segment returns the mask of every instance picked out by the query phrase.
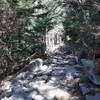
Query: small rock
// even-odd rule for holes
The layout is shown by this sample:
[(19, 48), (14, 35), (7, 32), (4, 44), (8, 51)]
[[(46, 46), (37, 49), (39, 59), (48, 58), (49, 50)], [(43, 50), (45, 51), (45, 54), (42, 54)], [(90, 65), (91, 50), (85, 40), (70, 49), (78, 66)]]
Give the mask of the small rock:
[(52, 73), (51, 77), (55, 78), (57, 82), (58, 79), (58, 81), (61, 80), (65, 79), (66, 75), (66, 70), (61, 70), (63, 69), (59, 70), (54, 70)]
[(95, 66), (92, 60), (86, 59), (81, 59), (81, 62), (84, 67), (88, 70), (95, 68)]
[(44, 75), (37, 77), (37, 79), (42, 80), (47, 80), (48, 78), (48, 76), (47, 75)]
[(65, 74), (65, 70), (55, 70), (53, 71), (52, 72), (52, 76), (65, 76), (66, 72)]
[(44, 97), (40, 95), (35, 95), (37, 96), (31, 98), (34, 100), (34, 99), (37, 100), (45, 100), (45, 98)]
[(29, 99), (25, 96), (27, 95), (19, 94), (17, 95), (13, 95), (8, 99), (6, 100), (32, 100), (30, 99)]
[(78, 65), (74, 65), (74, 67), (78, 70), (83, 70), (83, 66), (76, 64)]
[(42, 65), (40, 69), (43, 71), (47, 71), (48, 70), (48, 66), (44, 65), (43, 66)]
[(70, 100), (79, 100), (81, 99), (77, 96), (73, 96), (73, 98), (72, 96)]
[(58, 52), (63, 54), (71, 52), (70, 51), (71, 47), (67, 45), (62, 44), (57, 50), (58, 50)]
[(38, 96), (38, 92), (37, 91), (33, 91), (29, 93), (29, 97), (32, 98), (36, 96), (37, 94)]
[(66, 74), (66, 79), (67, 81), (71, 81), (75, 79), (74, 78), (71, 73), (67, 73), (69, 74)]
[(77, 63), (75, 58), (72, 58), (68, 60), (68, 62), (69, 60), (68, 65), (72, 65), (71, 66), (78, 64)]
[(12, 95), (12, 91), (6, 92), (6, 95), (4, 96), (9, 97)]
[(23, 72), (19, 73), (16, 77), (16, 79), (25, 79), (27, 75), (27, 72)]
[(4, 90), (9, 90), (11, 86), (11, 82), (9, 81), (5, 81), (1, 82), (1, 84), (2, 87), (0, 87)]
[(2, 100), (10, 100), (6, 97), (2, 98), (0, 99)]
[(85, 84), (79, 83), (79, 86), (82, 93), (84, 95), (90, 92), (90, 90), (87, 84)]
[(37, 71), (39, 70), (42, 65), (43, 67), (43, 60), (39, 58), (38, 59), (31, 61), (29, 65), (28, 64), (28, 69), (29, 67), (30, 71), (34, 71), (32, 72)]
[(57, 59), (52, 59), (52, 63), (57, 63)]
[(78, 72), (77, 72), (73, 74), (74, 78), (78, 78), (80, 76)]
[(51, 77), (51, 79), (46, 83), (49, 85), (54, 85), (56, 80), (56, 78), (55, 77)]
[(29, 82), (31, 83), (27, 84), (27, 87), (33, 88), (37, 88), (39, 86), (34, 82)]
[(16, 94), (19, 93), (23, 92), (22, 87), (14, 86), (13, 85), (12, 92)]
[(47, 65), (51, 62), (47, 60), (49, 59), (47, 59), (43, 61), (43, 65)]

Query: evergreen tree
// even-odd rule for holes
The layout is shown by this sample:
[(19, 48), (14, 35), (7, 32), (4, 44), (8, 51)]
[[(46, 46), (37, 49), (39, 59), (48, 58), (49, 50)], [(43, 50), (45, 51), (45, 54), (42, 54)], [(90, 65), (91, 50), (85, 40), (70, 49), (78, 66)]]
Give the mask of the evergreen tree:
[[(42, 0), (43, 1), (39, 0), (1, 0), (0, 3), (0, 18), (2, 19), (0, 23), (0, 36), (0, 51), (2, 51), (0, 55), (0, 60), (1, 65), (0, 65), (2, 68), (6, 66), (10, 66), (9, 70), (11, 69), (11, 65), (12, 66), (16, 63), (20, 63), (29, 56), (37, 52), (43, 54), (45, 53), (46, 43), (46, 37), (45, 37), (47, 32), (52, 29), (54, 25), (58, 23), (58, 19), (60, 14), (62, 14), (57, 10), (58, 6), (57, 3), (52, 0), (46, 0), (48, 1)], [(5, 68), (4, 68), (5, 70), (7, 69)], [(3, 44), (3, 47), (1, 47), (2, 46)]]
[(66, 4), (66, 14), (64, 23), (63, 23), (65, 31), (64, 36), (65, 36), (65, 41), (67, 41), (67, 38), (66, 37), (69, 36), (71, 41), (75, 44), (88, 50), (88, 52), (90, 52), (94, 51), (96, 47), (95, 36), (93, 33), (96, 33), (93, 31), (97, 29), (95, 28), (99, 25), (100, 17), (100, 13), (99, 15), (100, 9), (98, 8), (100, 1), (96, 0), (80, 0), (82, 1), (70, 0), (72, 1), (67, 1)]

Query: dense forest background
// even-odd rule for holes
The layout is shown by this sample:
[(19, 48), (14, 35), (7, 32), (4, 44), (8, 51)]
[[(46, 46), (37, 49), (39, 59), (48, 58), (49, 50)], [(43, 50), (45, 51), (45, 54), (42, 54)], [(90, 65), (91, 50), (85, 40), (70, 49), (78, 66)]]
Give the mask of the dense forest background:
[(28, 60), (38, 57), (46, 57), (47, 55), (45, 54), (46, 46), (46, 33), (52, 29), (56, 25), (62, 22), (64, 29), (62, 36), (62, 40), (66, 43), (70, 43), (68, 44), (73, 45), (73, 47), (72, 51), (76, 50), (78, 48), (84, 48), (84, 49), (90, 58), (95, 60), (97, 56), (100, 56), (100, 0), (0, 0), (0, 74), (7, 75), (21, 68), (26, 64), (30, 61)]

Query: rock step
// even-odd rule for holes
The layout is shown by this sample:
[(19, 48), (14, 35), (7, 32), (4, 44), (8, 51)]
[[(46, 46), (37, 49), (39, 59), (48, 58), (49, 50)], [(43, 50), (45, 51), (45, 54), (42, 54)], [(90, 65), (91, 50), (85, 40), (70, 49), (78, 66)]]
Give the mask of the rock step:
[[(2, 96), (1, 94), (0, 100), (84, 100), (83, 98), (87, 99), (86, 100), (99, 100), (99, 92), (96, 93), (96, 96), (92, 96), (88, 93), (92, 92), (90, 91), (91, 89), (87, 87), (89, 86), (92, 88), (97, 84), (95, 84), (91, 86), (90, 85), (87, 86), (88, 83), (84, 84), (81, 84), (80, 79), (80, 75), (84, 73), (88, 73), (92, 69), (90, 68), (94, 68), (94, 66), (93, 62), (87, 59), (81, 60), (82, 65), (76, 64), (78, 63), (76, 60), (75, 56), (70, 55), (67, 51), (69, 51), (68, 46), (66, 49), (66, 46), (61, 46), (61, 47), (56, 50), (55, 50), (54, 54), (50, 55), (52, 56), (43, 61), (41, 58), (40, 60), (40, 58), (30, 62), (30, 64), (28, 65), (16, 75), (9, 85), (5, 90), (5, 91)], [(92, 81), (88, 76), (90, 74), (86, 74), (87, 77)], [(81, 91), (83, 95), (83, 97), (82, 99), (82, 95), (79, 92)], [(88, 69), (88, 72), (86, 72), (85, 68), (86, 69)], [(5, 85), (5, 86), (6, 87), (8, 84)], [(80, 91), (79, 89), (80, 86)], [(90, 67), (91, 66), (93, 67)]]

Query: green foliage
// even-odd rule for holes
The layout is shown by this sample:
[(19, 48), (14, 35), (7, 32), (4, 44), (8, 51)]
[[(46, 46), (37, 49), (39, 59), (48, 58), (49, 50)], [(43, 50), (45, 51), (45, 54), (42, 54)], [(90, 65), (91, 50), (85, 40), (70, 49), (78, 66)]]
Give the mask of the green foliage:
[[(39, 23), (32, 17), (33, 9), (32, 5), (32, 0), (25, 1), (26, 0), (22, 0), (19, 2), (14, 2), (13, 0), (13, 3), (17, 3), (19, 5), (17, 6), (16, 7), (16, 14), (17, 19), (22, 21), (21, 25), (22, 25), (21, 29), (19, 29), (19, 31), (15, 34), (13, 33), (8, 37), (7, 42), (9, 42), (9, 50), (11, 53), (12, 59), (15, 61), (21, 62), (24, 59), (33, 53), (37, 51), (37, 49), (39, 49), (38, 52), (39, 51), (41, 47), (38, 46), (40, 45), (41, 45), (40, 42), (39, 37), (40, 39), (40, 34), (37, 28), (39, 27), (39, 29), (41, 33), (42, 23)], [(12, 2), (10, 1), (9, 3), (11, 4)], [(13, 5), (14, 7), (16, 6), (14, 5)], [(41, 26), (40, 28), (39, 25)], [(30, 3), (29, 1), (30, 1), (31, 1)], [(35, 24), (36, 22), (36, 26)], [(40, 48), (36, 48), (38, 47)]]
[[(45, 36), (46, 32), (52, 29), (53, 25), (57, 23), (56, 18), (54, 18), (59, 16), (59, 14), (56, 10), (57, 6), (58, 5), (54, 6), (55, 4), (53, 0), (51, 0), (47, 2), (40, 2), (40, 0), (1, 0), (0, 3), (0, 18), (6, 22), (4, 23), (1, 21), (0, 27), (2, 34), (0, 34), (0, 51), (4, 52), (2, 53), (0, 53), (0, 68), (2, 65), (3, 67), (7, 66), (11, 66), (16, 63), (19, 63), (25, 59), (29, 56), (35, 53), (35, 52), (39, 52), (43, 54), (45, 51)], [(4, 61), (5, 64), (1, 64), (3, 61), (1, 60), (5, 60)], [(4, 45), (2, 48), (2, 44)], [(3, 17), (4, 16), (6, 17)], [(9, 69), (10, 71), (10, 68)]]
[[(13, 69), (20, 69), (19, 67), (15, 68), (15, 67), (24, 61), (26, 61), (26, 58), (29, 58), (32, 54), (32, 59), (34, 54), (38, 54), (42, 55), (45, 53), (46, 45), (46, 33), (53, 28), (53, 26), (60, 22), (61, 22), (61, 10), (58, 5), (54, 0), (0, 0), (0, 75), (3, 74), (13, 72)], [(21, 67), (21, 68), (24, 67), (23, 63)]]
[(100, 11), (97, 6), (99, 5), (95, 6), (94, 4), (98, 4), (100, 2), (95, 0), (94, 1), (92, 0), (87, 0), (84, 2), (69, 2), (68, 6), (69, 4), (69, 6), (66, 12), (66, 14), (65, 19), (63, 23), (65, 31), (64, 35), (65, 37), (65, 41), (67, 41), (66, 37), (69, 36), (72, 42), (85, 48), (87, 48), (87, 49), (92, 51), (93, 50), (94, 50), (96, 45), (94, 39), (95, 41), (95, 36), (91, 33), (93, 33), (95, 28), (99, 23), (100, 21), (99, 22), (100, 18)]

